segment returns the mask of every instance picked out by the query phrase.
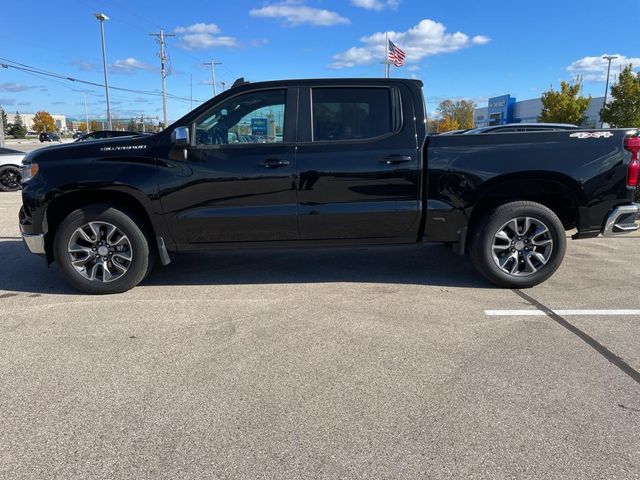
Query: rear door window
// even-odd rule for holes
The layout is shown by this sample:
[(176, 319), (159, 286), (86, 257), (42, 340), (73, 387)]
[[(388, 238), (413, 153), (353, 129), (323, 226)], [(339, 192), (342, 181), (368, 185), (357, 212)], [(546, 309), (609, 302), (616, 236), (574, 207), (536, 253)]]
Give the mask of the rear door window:
[(337, 87), (325, 88), (312, 88), (312, 106), (313, 142), (329, 141), (362, 140), (377, 137), (392, 133), (398, 129), (399, 113), (394, 111), (393, 105), (400, 103), (392, 101), (395, 90), (388, 88), (363, 88)]

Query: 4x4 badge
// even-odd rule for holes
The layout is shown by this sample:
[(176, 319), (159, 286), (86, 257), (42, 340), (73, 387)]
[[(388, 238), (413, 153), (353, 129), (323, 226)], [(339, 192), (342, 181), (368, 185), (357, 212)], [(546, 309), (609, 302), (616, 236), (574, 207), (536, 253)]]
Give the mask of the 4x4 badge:
[(578, 132), (576, 133), (570, 134), (570, 137), (581, 139), (592, 138), (608, 138), (613, 136), (614, 134), (611, 132)]

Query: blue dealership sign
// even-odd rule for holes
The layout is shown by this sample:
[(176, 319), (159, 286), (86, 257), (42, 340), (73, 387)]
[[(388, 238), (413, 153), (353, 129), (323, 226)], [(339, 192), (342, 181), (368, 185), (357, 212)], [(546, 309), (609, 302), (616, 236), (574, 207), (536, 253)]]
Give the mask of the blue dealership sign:
[(512, 122), (513, 112), (513, 107), (515, 103), (515, 99), (509, 95), (502, 95), (504, 96), (494, 97), (489, 99), (488, 103), (489, 125), (500, 125)]
[(255, 118), (251, 120), (251, 125), (252, 135), (257, 136), (266, 136), (268, 132), (268, 120), (263, 118)]

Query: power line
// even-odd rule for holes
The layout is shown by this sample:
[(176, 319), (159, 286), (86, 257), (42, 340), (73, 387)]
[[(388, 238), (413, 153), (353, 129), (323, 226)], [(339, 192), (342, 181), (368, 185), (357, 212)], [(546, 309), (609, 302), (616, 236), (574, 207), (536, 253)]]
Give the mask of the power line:
[[(0, 56), (0, 61), (4, 62), (0, 64), (0, 68), (10, 68), (36, 75), (45, 76), (96, 87), (105, 88), (104, 84), (89, 81), (65, 75), (44, 70), (4, 58)], [(109, 85), (110, 90), (115, 90), (143, 95), (158, 96), (162, 96), (162, 92), (139, 90), (113, 86)], [(186, 102), (190, 102), (190, 98), (183, 97), (166, 93), (167, 97), (172, 99)], [(200, 102), (204, 102), (204, 100), (198, 100), (194, 99), (194, 101)]]

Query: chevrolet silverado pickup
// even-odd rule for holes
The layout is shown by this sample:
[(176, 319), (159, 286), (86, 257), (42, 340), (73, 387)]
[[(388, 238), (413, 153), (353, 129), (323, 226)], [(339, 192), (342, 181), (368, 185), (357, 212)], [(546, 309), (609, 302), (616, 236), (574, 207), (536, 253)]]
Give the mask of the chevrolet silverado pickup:
[(545, 131), (439, 136), (428, 136), (421, 81), (396, 79), (325, 79), (249, 83), (242, 80), (157, 134), (55, 146), (29, 153), (23, 161), (23, 203), (18, 220), (27, 248), (50, 263), (56, 261), (63, 276), (80, 291), (96, 294), (124, 292), (142, 281), (155, 263), (169, 264), (177, 252), (232, 248), (395, 245), (435, 242), (451, 244), (457, 253), (469, 256), (479, 272), (496, 285), (511, 288), (528, 288), (549, 278), (560, 266), (565, 252), (567, 231), (574, 231), (573, 239), (615, 235), (637, 230), (640, 205), (634, 202), (639, 173), (640, 132), (632, 129)]

